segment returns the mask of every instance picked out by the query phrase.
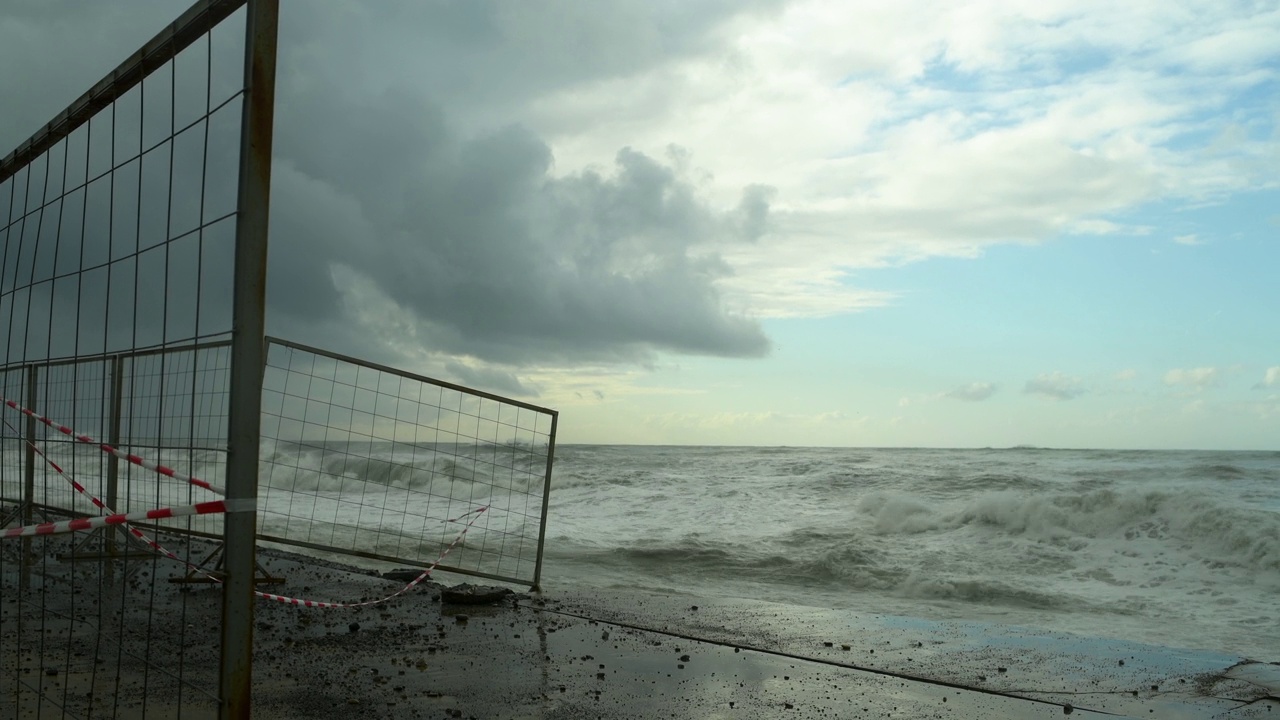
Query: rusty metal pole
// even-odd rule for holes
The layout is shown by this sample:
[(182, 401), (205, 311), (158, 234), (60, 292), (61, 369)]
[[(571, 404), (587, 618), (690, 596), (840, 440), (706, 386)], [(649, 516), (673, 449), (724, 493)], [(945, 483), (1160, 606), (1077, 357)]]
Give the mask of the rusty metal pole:
[(251, 717), (256, 510), (262, 379), (264, 364), (266, 273), (279, 0), (249, 0), (246, 8), (245, 93), (242, 111), (238, 206), (234, 268), (232, 357), (228, 427), (227, 501), (235, 511), (224, 515), (224, 565), (226, 573), (222, 611), (219, 719), (246, 719)]

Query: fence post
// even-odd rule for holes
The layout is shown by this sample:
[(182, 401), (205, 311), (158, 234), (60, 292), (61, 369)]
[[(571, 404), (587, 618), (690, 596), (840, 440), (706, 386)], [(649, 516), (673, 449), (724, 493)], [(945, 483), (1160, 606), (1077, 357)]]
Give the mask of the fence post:
[[(109, 436), (108, 443), (114, 447), (120, 448), (121, 438), (121, 419), (123, 412), (123, 389), (124, 355), (115, 355), (111, 361), (111, 397), (109, 411)], [(118, 501), (119, 458), (113, 454), (107, 454), (107, 480), (106, 505), (113, 509), (119, 508)], [(110, 530), (106, 535), (107, 553), (113, 557), (116, 553), (116, 533)]]
[[(246, 20), (245, 75), (246, 93), (242, 109), (234, 271), (230, 396), (228, 424), (227, 501), (256, 505), (261, 414), (261, 395), (264, 366), (266, 272), (278, 13), (279, 0), (248, 0)], [(238, 510), (224, 515), (224, 565), (226, 572), (222, 610), (219, 717), (225, 720), (251, 717), (256, 510)]]
[(558, 412), (551, 414), (551, 425), (548, 443), (544, 486), (535, 567), (533, 582), (531, 589), (535, 591), (540, 591), (540, 579), (543, 562), (547, 518), (548, 514), (554, 458), (555, 442), (558, 419)]
[[(34, 496), (36, 421), (34, 416), (27, 414), (25, 423), (24, 470), (24, 483), (22, 505), (22, 526), (28, 526), (34, 523)], [(21, 558), (20, 562), (21, 572), (20, 583), (21, 589), (25, 592), (29, 587), (32, 561), (31, 552), (31, 537), (22, 537), (20, 545)], [(27, 388), (26, 407), (35, 412), (37, 405), (38, 366), (34, 364), (26, 365)]]

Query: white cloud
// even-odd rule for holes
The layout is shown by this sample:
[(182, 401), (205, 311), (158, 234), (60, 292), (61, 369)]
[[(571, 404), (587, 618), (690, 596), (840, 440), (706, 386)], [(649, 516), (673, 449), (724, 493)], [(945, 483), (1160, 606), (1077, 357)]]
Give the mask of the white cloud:
[(1213, 367), (1202, 367), (1191, 369), (1171, 369), (1164, 376), (1165, 385), (1176, 386), (1185, 386), (1197, 388), (1203, 388), (1213, 383), (1219, 375), (1218, 369)]
[(1024, 392), (1030, 394), (1038, 394), (1058, 400), (1071, 400), (1088, 392), (1080, 379), (1056, 371), (1048, 374), (1040, 374), (1036, 378), (1027, 381), (1024, 387)]
[(1201, 245), (1203, 243), (1196, 234), (1188, 234), (1174, 237), (1173, 241), (1177, 244), (1188, 246)]
[(993, 383), (979, 382), (973, 382), (945, 393), (944, 397), (960, 400), (974, 402), (986, 400), (992, 396), (996, 391), (996, 387)]
[(1274, 366), (1267, 369), (1264, 374), (1264, 377), (1259, 387), (1271, 387), (1280, 386), (1280, 366)]
[(1137, 371), (1131, 368), (1128, 369), (1125, 369), (1118, 372), (1114, 375), (1114, 379), (1121, 382), (1127, 382), (1137, 378)]
[(738, 273), (723, 285), (756, 314), (784, 317), (861, 309), (893, 298), (863, 298), (846, 282), (797, 283), (780, 277), (843, 277), (846, 271), (939, 256), (975, 257), (992, 243), (1033, 243), (1057, 236), (1152, 232), (1156, 228), (1126, 226), (1113, 216), (1153, 200), (1199, 200), (1271, 182), (1278, 135), (1254, 132), (1235, 142), (1214, 141), (1232, 121), (1273, 127), (1276, 119), (1266, 113), (1228, 121), (1221, 108), (1269, 82), (1278, 47), (1261, 39), (1280, 33), (1280, 12), (1227, 6), (1013, 0), (976, 4), (933, 2), (870, 4), (830, 0), (799, 0), (776, 15), (738, 17), (723, 47), (654, 70), (540, 98), (532, 121), (548, 138), (564, 171), (599, 162), (623, 142), (653, 152), (674, 140), (691, 149), (708, 174), (708, 193), (730, 204), (734, 188), (761, 181), (777, 188), (771, 235), (755, 246), (728, 249), (723, 256)]

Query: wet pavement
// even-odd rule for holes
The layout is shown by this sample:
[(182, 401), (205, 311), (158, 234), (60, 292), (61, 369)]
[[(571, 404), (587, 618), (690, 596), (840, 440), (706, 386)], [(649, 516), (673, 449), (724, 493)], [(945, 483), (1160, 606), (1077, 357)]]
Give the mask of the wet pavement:
[[(256, 707), (262, 717), (687, 718), (971, 718), (1128, 717), (1248, 719), (1280, 717), (1276, 691), (1248, 669), (1280, 668), (1231, 656), (969, 623), (937, 623), (907, 618), (761, 603), (630, 592), (578, 592), (563, 596), (518, 594), (494, 607), (440, 605), (437, 591), (425, 589), (387, 604), (359, 610), (304, 612), (285, 606), (259, 606), (258, 620), (273, 629), (259, 633)], [(273, 657), (274, 628), (296, 626), (287, 645), (293, 671), (284, 679), (260, 660)], [(352, 577), (358, 587), (370, 580)]]
[[(424, 584), (386, 603), (359, 608), (317, 609), (261, 600), (255, 611), (254, 718), (564, 718), (981, 718), (1120, 717), (1241, 720), (1280, 717), (1280, 667), (1225, 655), (976, 624), (932, 622), (866, 613), (633, 592), (579, 592), (557, 595), (512, 594), (494, 606), (441, 605), (439, 585)], [(141, 574), (132, 581), (152, 597), (147, 637), (126, 632), (107, 660), (117, 688), (157, 687), (157, 655), (168, 637), (181, 637), (181, 696), (162, 691), (111, 702), (111, 712), (94, 711), (94, 717), (215, 717), (211, 691), (217, 687), (215, 630), (220, 602), (219, 586), (151, 585)], [(405, 585), (367, 571), (264, 549), (260, 559), (269, 572), (287, 580), (269, 591), (310, 600), (349, 602), (385, 598)], [(21, 657), (7, 657), (2, 671), (41, 679), (44, 697), (64, 700), (89, 687), (94, 659), (68, 658), (54, 675)], [(0, 714), (6, 717), (60, 716), (52, 703), (0, 698)], [(131, 614), (149, 609), (126, 601), (117, 611), (120, 628), (131, 628)], [(181, 604), (182, 614), (163, 612)]]

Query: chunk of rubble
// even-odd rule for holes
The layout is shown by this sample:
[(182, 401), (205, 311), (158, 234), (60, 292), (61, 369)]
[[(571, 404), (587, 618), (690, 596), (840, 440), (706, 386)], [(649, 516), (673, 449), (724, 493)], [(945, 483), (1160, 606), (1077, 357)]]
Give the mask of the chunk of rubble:
[(481, 586), (464, 583), (453, 587), (442, 589), (441, 594), (442, 602), (448, 604), (473, 605), (489, 605), (498, 603), (515, 594), (510, 588), (491, 586)]

